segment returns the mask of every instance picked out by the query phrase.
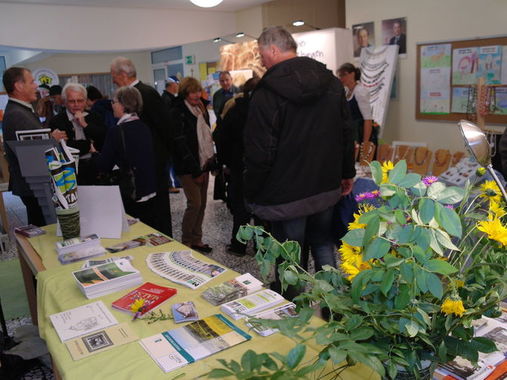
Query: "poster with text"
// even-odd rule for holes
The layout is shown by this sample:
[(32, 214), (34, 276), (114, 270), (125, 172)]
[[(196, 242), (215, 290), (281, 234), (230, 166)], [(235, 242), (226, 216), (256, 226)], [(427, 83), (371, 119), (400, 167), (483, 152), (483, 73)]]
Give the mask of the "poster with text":
[(407, 51), (407, 23), (406, 16), (402, 18), (398, 18), (385, 20), (382, 21), (382, 44), (387, 45), (399, 45), (399, 55), (404, 56)]
[(477, 75), (478, 78), (483, 77), (486, 84), (499, 84), (501, 79), (502, 51), (502, 46), (484, 46), (479, 48), (479, 67)]
[(361, 49), (365, 47), (371, 47), (375, 45), (374, 26), (374, 22), (367, 22), (365, 23), (357, 24), (352, 26), (353, 40), (354, 57), (360, 57)]
[(478, 56), (479, 49), (475, 46), (470, 48), (461, 48), (453, 50), (452, 80), (452, 85), (466, 85), (475, 84), (477, 80), (476, 74), (478, 69), (479, 59), (479, 54)]
[(451, 44), (437, 44), (435, 45), (429, 45), (421, 47), (420, 97), (420, 112), (428, 114), (448, 114), (450, 111), (450, 93), (451, 59)]
[(471, 92), (470, 87), (454, 87), (452, 93), (452, 99), (451, 112), (456, 113), (467, 113), (468, 105), (470, 100)]

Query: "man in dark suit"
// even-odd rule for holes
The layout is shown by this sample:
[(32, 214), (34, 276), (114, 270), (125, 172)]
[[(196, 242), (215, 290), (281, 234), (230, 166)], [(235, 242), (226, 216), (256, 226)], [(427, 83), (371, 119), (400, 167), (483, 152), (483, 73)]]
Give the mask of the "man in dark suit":
[(85, 112), (87, 93), (86, 89), (81, 84), (73, 83), (67, 83), (62, 90), (62, 97), (65, 108), (57, 115), (51, 119), (49, 126), (52, 131), (57, 130), (64, 131), (67, 136), (66, 145), (79, 150), (78, 184), (83, 185), (91, 185), (95, 184), (95, 171), (91, 164), (90, 158), (91, 158), (90, 150), (92, 143), (96, 150), (100, 151), (104, 142), (107, 128), (104, 123), (100, 115), (92, 112)]
[(169, 180), (168, 165), (170, 154), (171, 135), (169, 115), (168, 111), (163, 102), (161, 97), (154, 88), (139, 81), (136, 76), (136, 70), (133, 63), (130, 59), (123, 57), (116, 57), (111, 64), (111, 74), (113, 82), (119, 87), (126, 86), (135, 87), (141, 93), (143, 104), (141, 115), (139, 115), (141, 119), (151, 130), (153, 138), (155, 154), (157, 183), (157, 192), (156, 199), (158, 215), (156, 225), (150, 226), (169, 236), (172, 236), (172, 227), (169, 194)]
[(399, 49), (398, 53), (401, 54), (406, 54), (406, 35), (402, 33), (401, 28), (401, 24), (399, 21), (395, 21), (393, 25), (393, 36), (390, 40), (388, 45), (398, 45)]
[[(30, 71), (26, 69), (17, 67), (11, 67), (3, 73), (3, 84), (9, 98), (5, 111), (3, 121), (3, 127), (4, 147), (9, 165), (9, 171), (10, 175), (9, 188), (13, 194), (19, 196), (26, 207), (28, 223), (38, 226), (42, 226), (46, 224), (42, 211), (36, 198), (21, 174), (18, 160), (15, 154), (6, 142), (16, 140), (16, 131), (40, 129), (42, 128), (39, 118), (35, 113), (31, 105), (31, 103), (37, 99), (36, 91), (37, 85)], [(65, 132), (59, 131), (53, 131), (52, 136), (58, 140), (66, 137)]]
[(175, 100), (178, 93), (179, 87), (179, 82), (176, 77), (170, 77), (166, 80), (165, 89), (161, 96), (164, 103), (167, 107), (169, 110), (173, 105)]

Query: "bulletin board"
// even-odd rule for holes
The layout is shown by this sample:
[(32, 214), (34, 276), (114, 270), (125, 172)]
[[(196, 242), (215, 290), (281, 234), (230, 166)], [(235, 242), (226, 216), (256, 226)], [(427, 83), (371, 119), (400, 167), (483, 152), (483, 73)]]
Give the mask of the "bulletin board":
[[(443, 42), (421, 43), (417, 44), (416, 83), (416, 119), (455, 121), (463, 119), (474, 119), (476, 112), (476, 104), (479, 103), (480, 110), (484, 108), (484, 118), (487, 123), (496, 123), (507, 124), (507, 36), (492, 37)], [(480, 78), (484, 78), (482, 86), (476, 86)]]

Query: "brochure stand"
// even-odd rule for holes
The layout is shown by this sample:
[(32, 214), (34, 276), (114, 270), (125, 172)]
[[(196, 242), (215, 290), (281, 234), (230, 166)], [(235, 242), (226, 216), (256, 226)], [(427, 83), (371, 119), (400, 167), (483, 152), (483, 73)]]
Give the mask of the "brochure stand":
[(56, 142), (52, 139), (45, 140), (8, 141), (6, 141), (16, 155), (19, 163), (21, 173), (30, 187), (38, 201), (41, 208), (47, 224), (51, 224), (56, 223), (56, 215), (52, 200), (52, 192), (50, 186), (50, 178), (44, 152), (51, 147), (55, 146)]

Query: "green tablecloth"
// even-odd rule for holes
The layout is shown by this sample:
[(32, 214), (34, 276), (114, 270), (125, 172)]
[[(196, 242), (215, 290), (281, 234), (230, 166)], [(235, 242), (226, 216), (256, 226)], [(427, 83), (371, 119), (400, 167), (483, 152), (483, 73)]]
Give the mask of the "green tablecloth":
[[(221, 367), (217, 359), (240, 360), (242, 354), (249, 348), (257, 352), (274, 352), (287, 353), (295, 344), (292, 340), (280, 334), (275, 334), (269, 337), (261, 337), (252, 332), (252, 340), (229, 349), (175, 371), (165, 374), (137, 342), (135, 342), (76, 361), (72, 359), (65, 345), (61, 342), (47, 316), (101, 299), (121, 324), (128, 321), (140, 339), (178, 326), (171, 320), (158, 322), (151, 324), (141, 320), (132, 321), (130, 316), (111, 307), (111, 303), (130, 291), (124, 290), (93, 300), (86, 299), (79, 289), (70, 272), (80, 268), (84, 263), (80, 262), (64, 265), (59, 263), (55, 249), (55, 242), (59, 240), (55, 235), (55, 225), (45, 227), (48, 234), (29, 239), (33, 247), (40, 255), (46, 270), (37, 275), (37, 298), (39, 331), (42, 338), (46, 341), (54, 362), (63, 379), (77, 380), (108, 379), (171, 379), (183, 373), (180, 379), (191, 379), (208, 372), (213, 368)], [(149, 253), (185, 249), (189, 249), (176, 241), (157, 247), (140, 247), (114, 254), (114, 256), (133, 255), (133, 267), (141, 271), (144, 282), (150, 282), (176, 288), (179, 292), (160, 308), (168, 314), (172, 303), (191, 301), (195, 302), (200, 318), (220, 312), (218, 307), (212, 306), (199, 295), (207, 288), (236, 277), (239, 273), (229, 270), (195, 291), (174, 283), (153, 273), (148, 267), (145, 260)], [(358, 366), (342, 374), (343, 379), (357, 380), (378, 378), (369, 368)], [(131, 226), (130, 232), (123, 235), (121, 241), (126, 241), (154, 231), (141, 223)], [(309, 343), (305, 360), (312, 360), (321, 348), (314, 343)], [(103, 238), (102, 245), (106, 247), (116, 244), (121, 240)], [(192, 252), (195, 257), (210, 262), (214, 261), (196, 252)], [(248, 332), (243, 320), (233, 322)], [(323, 323), (320, 319), (314, 318), (312, 325)], [(102, 257), (112, 257), (111, 253)], [(331, 365), (325, 372), (332, 370)], [(311, 374), (309, 378), (317, 378)]]

